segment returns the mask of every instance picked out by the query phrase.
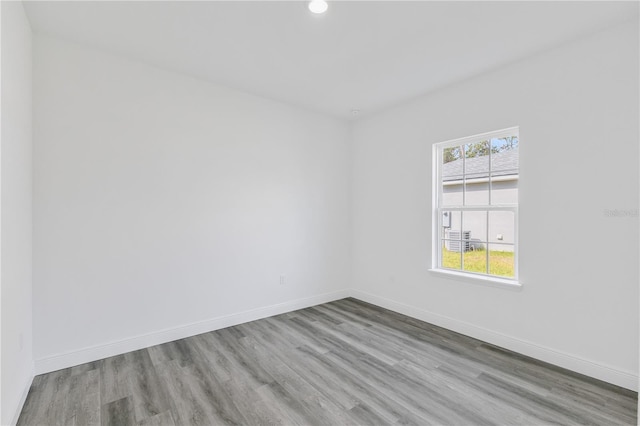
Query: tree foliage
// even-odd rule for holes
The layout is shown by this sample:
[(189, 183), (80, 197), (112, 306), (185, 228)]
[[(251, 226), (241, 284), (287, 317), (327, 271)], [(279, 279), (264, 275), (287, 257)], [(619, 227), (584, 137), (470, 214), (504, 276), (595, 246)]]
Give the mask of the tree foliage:
[(464, 151), (465, 158), (471, 158), (489, 155), (489, 148), (492, 154), (495, 154), (506, 151), (518, 149), (518, 139), (515, 135), (502, 138), (485, 141), (447, 148), (443, 149), (443, 163), (447, 163), (461, 159)]

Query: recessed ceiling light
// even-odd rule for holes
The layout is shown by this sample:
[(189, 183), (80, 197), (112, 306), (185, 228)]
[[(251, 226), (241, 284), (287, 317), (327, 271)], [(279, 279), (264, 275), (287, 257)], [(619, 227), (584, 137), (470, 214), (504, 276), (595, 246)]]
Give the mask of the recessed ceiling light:
[(324, 0), (313, 0), (309, 3), (308, 7), (310, 11), (316, 14), (320, 14), (324, 13), (328, 9), (328, 5), (326, 1)]

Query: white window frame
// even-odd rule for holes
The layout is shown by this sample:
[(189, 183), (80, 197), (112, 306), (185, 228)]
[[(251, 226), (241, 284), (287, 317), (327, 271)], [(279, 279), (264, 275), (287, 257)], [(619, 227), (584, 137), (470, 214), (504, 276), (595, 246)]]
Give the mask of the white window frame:
[[(462, 281), (479, 283), (487, 285), (517, 289), (521, 288), (522, 284), (519, 280), (519, 242), (518, 235), (519, 223), (518, 204), (503, 204), (491, 205), (491, 191), (489, 191), (489, 205), (464, 206), (466, 188), (463, 181), (463, 204), (458, 206), (441, 206), (443, 190), (442, 173), (442, 154), (444, 149), (487, 140), (509, 136), (517, 136), (520, 143), (519, 128), (517, 126), (433, 144), (432, 159), (432, 180), (433, 184), (432, 193), (432, 227), (432, 261), (430, 271), (444, 277)], [(510, 211), (514, 213), (514, 278), (473, 272), (464, 270), (464, 256), (461, 256), (461, 270), (446, 269), (441, 266), (442, 256), (442, 242), (444, 238), (442, 218), (445, 211)], [(492, 179), (491, 172), (491, 150), (489, 150), (489, 169), (488, 178), (489, 188), (491, 188)], [(489, 256), (489, 248), (487, 244), (487, 257)], [(487, 267), (490, 263), (487, 258)], [(518, 180), (520, 174), (518, 169)], [(487, 223), (489, 217), (487, 212)]]

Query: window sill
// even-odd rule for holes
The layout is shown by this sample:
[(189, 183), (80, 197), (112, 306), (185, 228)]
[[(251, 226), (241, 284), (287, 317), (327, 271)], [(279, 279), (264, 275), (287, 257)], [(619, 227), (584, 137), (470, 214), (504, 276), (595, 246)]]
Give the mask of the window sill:
[(518, 291), (522, 289), (523, 286), (522, 282), (494, 277), (469, 274), (440, 269), (429, 269), (430, 273), (444, 278), (463, 282), (483, 285), (488, 286), (508, 289)]

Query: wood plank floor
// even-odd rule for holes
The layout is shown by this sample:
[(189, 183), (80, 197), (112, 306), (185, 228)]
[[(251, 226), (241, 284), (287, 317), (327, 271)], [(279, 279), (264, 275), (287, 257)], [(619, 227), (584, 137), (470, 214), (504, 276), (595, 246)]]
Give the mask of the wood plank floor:
[(537, 425), (541, 424), (636, 425), (637, 393), (558, 368), (405, 316), (352, 299), (333, 302), (165, 344), (38, 376), (34, 380), (17, 425), (221, 425), (226, 424), (259, 425), (385, 425), (390, 424), (441, 425)]

